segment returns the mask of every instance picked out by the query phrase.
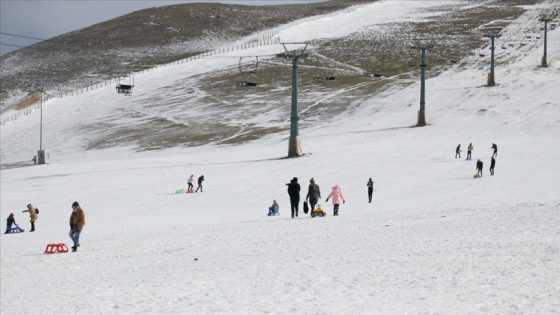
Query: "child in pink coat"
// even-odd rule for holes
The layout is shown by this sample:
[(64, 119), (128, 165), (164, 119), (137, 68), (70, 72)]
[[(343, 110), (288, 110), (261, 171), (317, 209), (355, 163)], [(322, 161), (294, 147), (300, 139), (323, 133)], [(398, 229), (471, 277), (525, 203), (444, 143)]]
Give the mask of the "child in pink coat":
[(332, 196), (332, 203), (334, 206), (334, 216), (338, 216), (338, 213), (340, 201), (341, 199), (344, 204), (345, 200), (342, 194), (340, 187), (336, 184), (332, 189), (331, 193), (327, 197), (326, 201), (327, 203)]

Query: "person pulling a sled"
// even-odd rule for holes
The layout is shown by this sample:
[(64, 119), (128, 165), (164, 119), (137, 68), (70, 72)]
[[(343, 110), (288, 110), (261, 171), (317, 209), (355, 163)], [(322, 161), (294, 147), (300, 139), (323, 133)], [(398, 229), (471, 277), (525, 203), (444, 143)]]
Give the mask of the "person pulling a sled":
[(269, 207), (269, 211), (268, 216), (274, 216), (279, 215), (279, 206), (277, 202), (277, 200), (273, 200), (273, 204)]
[(321, 198), (320, 190), (319, 186), (315, 183), (314, 178), (310, 178), (310, 183), (308, 188), (308, 192), (306, 198), (307, 199), (309, 203), (310, 209), (314, 209), (316, 204)]
[[(5, 234), (7, 234), (11, 232), (24, 232), (24, 230), (15, 222), (15, 218), (13, 213), (10, 213), (8, 217), (7, 218), (7, 223)], [(15, 225), (15, 227), (11, 227), (14, 225)]]
[(482, 176), (483, 164), (483, 162), (479, 159), (478, 159), (476, 164), (477, 174), (477, 175)]
[(194, 187), (193, 185), (194, 175), (190, 175), (190, 176), (187, 183), (188, 185), (187, 192), (192, 190)]
[(338, 217), (339, 206), (341, 199), (344, 204), (345, 200), (342, 194), (340, 187), (336, 184), (332, 189), (331, 193), (329, 195), (326, 200), (327, 203), (332, 197), (332, 203), (334, 207), (334, 211), (333, 215)]

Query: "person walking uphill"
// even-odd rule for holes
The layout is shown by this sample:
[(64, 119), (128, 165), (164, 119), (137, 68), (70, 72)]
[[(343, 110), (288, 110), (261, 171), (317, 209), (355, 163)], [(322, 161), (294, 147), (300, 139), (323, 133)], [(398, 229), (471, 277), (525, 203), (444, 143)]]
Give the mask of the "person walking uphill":
[(198, 180), (198, 186), (195, 192), (198, 192), (199, 188), (201, 192), (203, 192), (202, 187), (202, 183), (204, 180), (204, 175), (203, 175), (199, 177)]
[(288, 186), (288, 190), (287, 190), (290, 198), (291, 210), (291, 217), (293, 218), (298, 216), (298, 210), (300, 198), (300, 192), (301, 188), (298, 182), (298, 181), (297, 177), (295, 177), (289, 182), (291, 183), (285, 184)]
[(368, 192), (369, 203), (371, 203), (372, 197), (372, 195), (374, 187), (373, 188), (374, 182), (373, 183), (372, 178), (369, 178), (369, 181), (367, 182)]
[(70, 217), (70, 231), (69, 235), (73, 241), (72, 252), (76, 252), (79, 245), (79, 240), (81, 232), (85, 223), (85, 216), (84, 212), (77, 201), (72, 204), (72, 213)]
[(456, 153), (455, 157), (456, 159), (458, 155), (459, 158), (461, 158), (460, 153), (462, 152), (460, 148), (462, 146), (459, 144), (456, 149)]
[(321, 198), (320, 189), (319, 187), (315, 182), (313, 178), (311, 178), (310, 183), (308, 188), (308, 192), (306, 198), (309, 202), (311, 211), (312, 212), (320, 198)]
[(31, 227), (30, 231), (28, 232), (32, 232), (35, 231), (35, 220), (36, 222), (38, 220), (38, 216), (39, 210), (31, 204), (28, 204), (27, 207), (29, 209), (22, 211), (23, 213), (28, 212), (29, 212)]
[(329, 195), (326, 200), (327, 203), (332, 197), (332, 203), (334, 207), (333, 211), (334, 211), (333, 215), (338, 217), (338, 214), (340, 201), (341, 199), (344, 204), (345, 200), (342, 194), (340, 187), (336, 184), (332, 189), (331, 193)]

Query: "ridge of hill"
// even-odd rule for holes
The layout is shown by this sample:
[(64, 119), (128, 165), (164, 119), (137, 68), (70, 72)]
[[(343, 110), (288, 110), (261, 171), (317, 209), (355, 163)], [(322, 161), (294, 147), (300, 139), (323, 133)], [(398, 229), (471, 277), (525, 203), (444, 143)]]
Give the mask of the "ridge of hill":
[(339, 10), (355, 4), (368, 2), (364, 0), (334, 0), (320, 3), (263, 6), (211, 3), (180, 4), (139, 10), (113, 19), (55, 37), (1, 56), (0, 63), (2, 70), (2, 91), (17, 90), (32, 92), (43, 88), (50, 91), (65, 92), (88, 86), (112, 78), (128, 75), (133, 72), (182, 59), (211, 50), (259, 31), (271, 28), (310, 16), (319, 15)]

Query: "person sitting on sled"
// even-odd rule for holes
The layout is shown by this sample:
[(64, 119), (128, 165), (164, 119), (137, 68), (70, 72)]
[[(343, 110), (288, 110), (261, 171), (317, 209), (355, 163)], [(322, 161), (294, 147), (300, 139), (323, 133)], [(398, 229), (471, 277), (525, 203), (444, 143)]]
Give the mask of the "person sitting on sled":
[(311, 215), (312, 218), (318, 216), (322, 217), (326, 216), (326, 213), (324, 212), (322, 207), (321, 204), (318, 204), (315, 209), (312, 210)]
[[(5, 234), (7, 234), (13, 231), (14, 232), (23, 232), (24, 230), (18, 226), (16, 222), (15, 221), (14, 214), (12, 213), (11, 212), (7, 219), (7, 224)], [(13, 227), (12, 229), (12, 225), (15, 225), (14, 229)]]
[(268, 216), (280, 215), (279, 214), (279, 206), (276, 200), (274, 200), (272, 205), (269, 207), (269, 211)]

